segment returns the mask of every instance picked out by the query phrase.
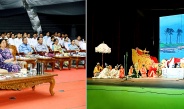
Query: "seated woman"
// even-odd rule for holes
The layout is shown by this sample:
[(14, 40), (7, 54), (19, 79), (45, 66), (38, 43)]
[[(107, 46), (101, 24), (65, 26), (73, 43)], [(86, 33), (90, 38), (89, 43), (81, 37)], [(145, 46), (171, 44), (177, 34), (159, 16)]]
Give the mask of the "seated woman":
[(119, 74), (119, 78), (124, 78), (125, 76), (125, 74), (123, 65), (120, 65)]
[(136, 76), (136, 72), (134, 66), (135, 65), (131, 65), (129, 69), (128, 75), (129, 77), (133, 77), (134, 78), (138, 76)]
[(8, 48), (6, 48), (6, 40), (4, 39), (0, 39), (0, 68), (8, 70), (8, 72), (19, 72), (21, 68), (17, 61), (14, 61), (14, 58), (12, 54)]
[(148, 73), (148, 77), (157, 77), (156, 70), (157, 72), (157, 67), (156, 69), (155, 64), (153, 61), (152, 64), (149, 69)]
[(140, 70), (140, 72), (142, 76), (142, 78), (146, 78), (147, 76), (147, 70), (144, 64), (143, 64)]
[[(60, 43), (59, 45), (59, 41), (56, 37), (53, 41), (54, 42), (52, 46), (52, 50), (55, 51), (59, 51), (59, 53), (64, 55), (64, 50), (62, 49)], [(69, 62), (68, 61), (64, 61), (64, 65), (67, 66), (68, 66)], [(59, 67), (59, 64), (56, 63), (56, 67)]]
[[(18, 53), (17, 49), (15, 45), (12, 45), (8, 44), (7, 39), (6, 41), (6, 48), (8, 48), (13, 56), (14, 57), (14, 61), (16, 61), (16, 54)], [(17, 61), (18, 63), (21, 67), (22, 68), (27, 68), (27, 66), (28, 66), (26, 61)]]
[(54, 42), (52, 46), (52, 50), (55, 51), (59, 51), (62, 55), (64, 52), (63, 48), (62, 50), (60, 43), (59, 45), (59, 41), (56, 37), (53, 41)]

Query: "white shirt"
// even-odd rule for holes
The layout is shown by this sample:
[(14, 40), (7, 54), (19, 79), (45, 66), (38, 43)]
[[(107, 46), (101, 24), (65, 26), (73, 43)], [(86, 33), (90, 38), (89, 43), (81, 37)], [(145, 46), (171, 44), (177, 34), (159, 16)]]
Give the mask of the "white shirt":
[(31, 40), (31, 44), (29, 44), (35, 48), (36, 45), (38, 44), (37, 39), (38, 38), (32, 38)]
[(9, 44), (11, 45), (15, 45), (16, 43), (16, 38), (12, 39), (13, 38), (9, 38), (8, 41)]
[(27, 38), (28, 44), (30, 44), (31, 46), (32, 38)]
[(22, 43), (22, 38), (18, 39), (20, 38), (16, 38), (15, 41), (15, 45), (19, 53), (19, 47)]

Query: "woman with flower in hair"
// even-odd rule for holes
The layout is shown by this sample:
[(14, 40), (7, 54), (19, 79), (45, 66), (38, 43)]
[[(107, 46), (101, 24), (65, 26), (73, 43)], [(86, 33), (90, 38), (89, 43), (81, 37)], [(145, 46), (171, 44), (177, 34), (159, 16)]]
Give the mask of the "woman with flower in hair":
[(6, 42), (6, 40), (4, 39), (0, 39), (0, 68), (8, 70), (8, 72), (15, 72), (15, 73), (19, 72), (21, 68), (17, 61), (15, 61), (13, 56), (9, 49), (7, 48), (5, 47), (7, 47)]

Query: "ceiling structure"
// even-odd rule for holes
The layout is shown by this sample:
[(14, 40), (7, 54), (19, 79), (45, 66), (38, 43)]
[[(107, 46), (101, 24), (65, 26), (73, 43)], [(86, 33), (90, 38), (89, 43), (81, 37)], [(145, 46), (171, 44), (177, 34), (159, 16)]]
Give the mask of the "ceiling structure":
[(8, 16), (16, 14), (25, 13), (26, 13), (26, 10), (24, 9), (24, 5), (23, 1), (26, 1), (29, 6), (29, 7), (34, 8), (37, 13), (49, 14), (60, 15), (84, 15), (85, 13), (85, 0), (0, 0), (0, 16)]

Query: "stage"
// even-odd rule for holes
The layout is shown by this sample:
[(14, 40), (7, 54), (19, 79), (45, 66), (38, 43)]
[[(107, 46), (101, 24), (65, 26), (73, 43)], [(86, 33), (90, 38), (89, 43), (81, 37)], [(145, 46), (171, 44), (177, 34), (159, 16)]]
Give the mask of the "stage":
[(184, 80), (182, 79), (157, 78), (134, 78), (126, 80), (127, 79), (96, 79), (88, 78), (87, 81), (87, 108), (90, 109), (97, 109), (101, 108), (108, 109), (148, 109), (146, 108), (153, 109), (180, 109), (184, 107), (184, 105), (182, 101), (184, 100)]
[(163, 88), (171, 88), (184, 89), (184, 79), (179, 79), (163, 78), (131, 78), (125, 79), (127, 78), (119, 79), (98, 79), (88, 78), (87, 81), (87, 85), (104, 85), (109, 86), (107, 85), (112, 86), (123, 86), (140, 87), (146, 87)]

